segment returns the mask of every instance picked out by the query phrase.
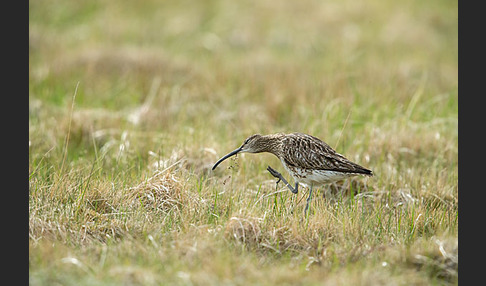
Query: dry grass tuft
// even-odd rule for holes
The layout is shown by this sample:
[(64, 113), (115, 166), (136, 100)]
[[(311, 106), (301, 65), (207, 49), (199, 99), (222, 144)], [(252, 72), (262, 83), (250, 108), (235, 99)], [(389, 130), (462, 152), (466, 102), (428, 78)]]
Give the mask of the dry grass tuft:
[(231, 217), (226, 225), (225, 232), (225, 236), (230, 239), (234, 240), (240, 243), (252, 245), (259, 245), (262, 241), (262, 231), (260, 225), (261, 218), (249, 218), (235, 217)]
[(447, 239), (445, 240), (436, 238), (433, 240), (425, 243), (421, 241), (415, 243), (416, 248), (412, 248), (408, 261), (419, 270), (427, 270), (427, 273), (433, 277), (453, 283), (458, 278), (458, 243), (457, 239)]
[(351, 195), (355, 196), (360, 193), (366, 193), (371, 191), (368, 184), (366, 178), (364, 181), (362, 177), (358, 177), (356, 178), (352, 178), (348, 180), (341, 181), (331, 184), (325, 188), (327, 188), (326, 193), (329, 193), (335, 197), (338, 196), (350, 197)]
[(154, 175), (153, 175), (143, 182), (136, 186), (128, 188), (128, 198), (132, 203), (132, 208), (135, 207), (141, 206), (146, 209), (154, 211), (167, 212), (173, 209), (180, 211), (190, 197), (185, 193), (184, 193), (180, 179), (175, 176), (170, 170), (163, 170), (161, 171), (156, 171)]
[(271, 218), (262, 218), (240, 215), (231, 217), (227, 222), (225, 227), (224, 234), (226, 238), (246, 247), (251, 250), (256, 250), (263, 253), (272, 253), (276, 254), (291, 253), (305, 253), (312, 254), (320, 248), (322, 251), (323, 244), (330, 240), (332, 235), (329, 228), (323, 227), (322, 223), (316, 221), (310, 222), (307, 228), (303, 226), (301, 217), (290, 221), (286, 224)]

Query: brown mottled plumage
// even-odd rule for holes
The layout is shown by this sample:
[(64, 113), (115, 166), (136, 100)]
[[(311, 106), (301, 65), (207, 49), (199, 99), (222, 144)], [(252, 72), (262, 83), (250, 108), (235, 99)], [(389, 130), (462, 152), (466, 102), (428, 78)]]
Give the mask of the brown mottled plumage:
[(312, 194), (312, 187), (321, 185), (354, 176), (359, 175), (373, 176), (373, 172), (347, 159), (342, 155), (338, 153), (327, 144), (318, 138), (313, 136), (301, 133), (292, 133), (290, 134), (278, 133), (277, 134), (265, 135), (256, 134), (248, 137), (240, 147), (226, 155), (216, 162), (212, 169), (214, 170), (220, 163), (229, 157), (243, 152), (254, 153), (268, 152), (273, 154), (278, 157), (285, 168), (295, 180), (295, 187), (293, 187), (285, 180), (281, 174), (269, 166), (267, 169), (273, 176), (283, 181), (290, 190), (294, 193), (298, 193), (298, 184), (301, 183), (310, 186), (310, 190), (309, 197), (307, 201), (306, 210)]

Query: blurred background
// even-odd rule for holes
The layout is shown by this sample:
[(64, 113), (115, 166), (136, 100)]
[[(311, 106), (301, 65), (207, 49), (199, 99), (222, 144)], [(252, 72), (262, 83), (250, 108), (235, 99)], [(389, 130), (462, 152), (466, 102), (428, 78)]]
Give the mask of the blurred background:
[[(67, 111), (77, 84), (76, 111), (88, 113), (81, 119), (75, 121), (81, 141), (85, 134), (101, 130), (130, 129), (179, 137), (186, 140), (215, 145), (214, 141), (242, 140), (252, 133), (268, 133), (297, 131), (310, 133), (335, 144), (346, 121), (349, 129), (343, 130), (343, 138), (367, 139), (362, 128), (379, 128), (390, 121), (400, 119), (429, 121), (435, 118), (453, 116), (457, 106), (457, 1), (409, 1), (402, 3), (391, 1), (177, 1), (29, 1), (29, 95), (31, 118), (36, 111), (58, 107)], [(343, 148), (350, 142), (342, 140)]]

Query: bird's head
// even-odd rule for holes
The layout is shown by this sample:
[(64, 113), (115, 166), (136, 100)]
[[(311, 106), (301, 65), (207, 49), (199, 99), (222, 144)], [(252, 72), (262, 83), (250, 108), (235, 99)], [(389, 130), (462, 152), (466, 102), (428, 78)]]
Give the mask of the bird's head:
[(256, 153), (265, 152), (266, 150), (266, 144), (263, 136), (259, 134), (254, 134), (245, 139), (245, 140), (241, 146), (224, 156), (216, 162), (212, 168), (213, 171), (221, 162), (230, 157), (239, 153)]

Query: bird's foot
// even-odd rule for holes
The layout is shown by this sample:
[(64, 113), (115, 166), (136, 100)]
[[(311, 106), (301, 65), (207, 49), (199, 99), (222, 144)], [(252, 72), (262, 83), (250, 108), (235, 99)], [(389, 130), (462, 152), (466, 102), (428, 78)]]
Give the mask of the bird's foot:
[(278, 188), (278, 184), (281, 180), (281, 174), (269, 166), (268, 166), (267, 170), (275, 177), (279, 179), (276, 181), (276, 185)]
[(277, 184), (281, 181), (287, 186), (292, 193), (296, 194), (298, 191), (298, 186), (297, 182), (295, 188), (290, 185), (287, 181), (282, 175), (282, 174), (278, 172), (269, 166), (268, 165), (267, 169), (271, 175), (277, 178), (278, 178)]
[(279, 179), (278, 183), (281, 179), (281, 177), (282, 175), (278, 172), (269, 166), (268, 165), (267, 169), (270, 173), (273, 176)]

